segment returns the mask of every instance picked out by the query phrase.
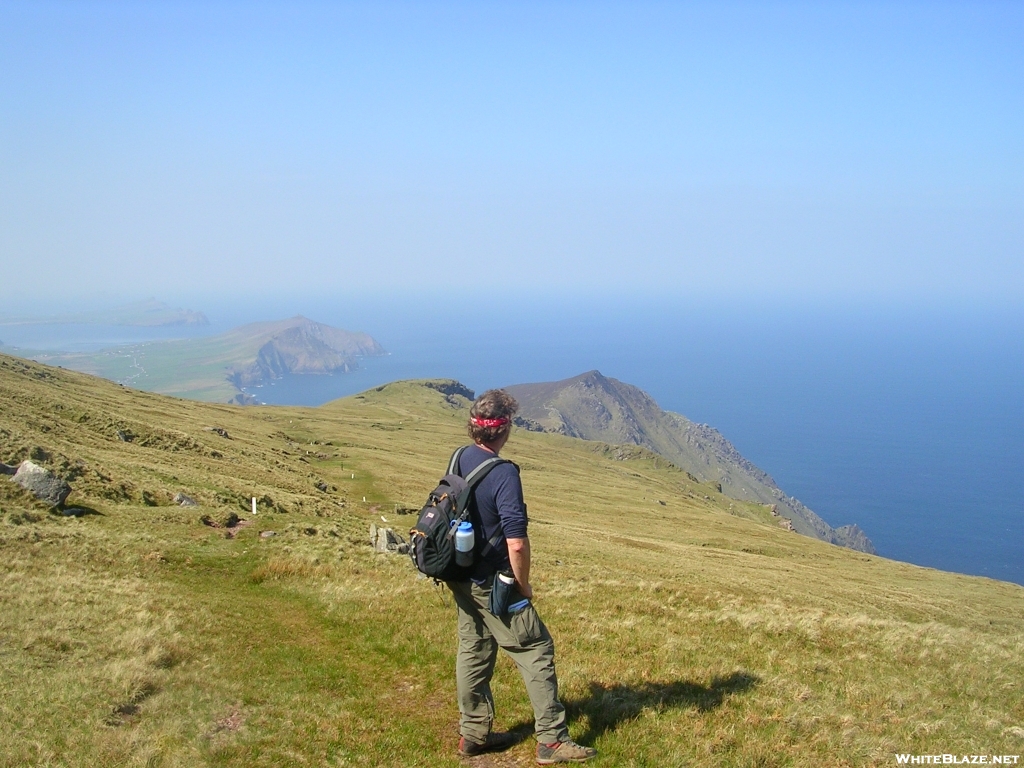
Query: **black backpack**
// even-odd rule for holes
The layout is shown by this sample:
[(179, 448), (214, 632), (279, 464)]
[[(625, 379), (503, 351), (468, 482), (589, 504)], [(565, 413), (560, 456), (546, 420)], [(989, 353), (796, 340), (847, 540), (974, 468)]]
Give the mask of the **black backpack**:
[(509, 461), (496, 457), (488, 458), (463, 478), (458, 473), (459, 459), (467, 446), (463, 446), (454, 453), (449, 463), (447, 474), (441, 479), (437, 488), (429, 494), (426, 504), (421, 510), (416, 524), (410, 531), (410, 556), (417, 569), (424, 574), (438, 581), (463, 580), (468, 577), (468, 568), (456, 565), (454, 537), (458, 524), (469, 518), (469, 505), (473, 489), (494, 467)]

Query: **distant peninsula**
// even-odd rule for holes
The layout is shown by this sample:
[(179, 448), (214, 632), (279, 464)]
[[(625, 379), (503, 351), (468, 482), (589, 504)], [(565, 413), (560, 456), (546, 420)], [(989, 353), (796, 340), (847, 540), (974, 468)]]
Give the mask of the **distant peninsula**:
[(520, 402), (519, 425), (529, 430), (559, 433), (572, 437), (641, 447), (661, 456), (699, 481), (714, 484), (721, 493), (736, 500), (764, 504), (784, 527), (839, 545), (874, 554), (874, 546), (856, 524), (833, 528), (798, 500), (784, 493), (770, 476), (741, 455), (721, 433), (706, 424), (698, 424), (679, 414), (665, 411), (643, 390), (608, 377), (595, 370), (558, 382), (513, 385), (504, 388)]
[(228, 377), (239, 389), (247, 386), (260, 385), (288, 374), (330, 374), (338, 372), (346, 373), (358, 368), (358, 358), (385, 355), (385, 351), (376, 340), (364, 333), (354, 333), (318, 323), (300, 315), (288, 320), (251, 324), (235, 329), (220, 337), (228, 341), (236, 340), (239, 346), (251, 347), (254, 341), (260, 343), (253, 361), (244, 361), (231, 367)]
[(174, 308), (154, 298), (124, 305), (111, 309), (51, 316), (31, 317), (0, 317), (0, 325), (71, 324), (147, 327), (180, 326), (207, 326), (210, 322), (204, 313), (186, 309)]
[(361, 358), (388, 354), (378, 342), (367, 334), (339, 329), (299, 316), (284, 320), (248, 324), (214, 336), (133, 344), (85, 353), (25, 353), (31, 359), (100, 376), (138, 389), (204, 401), (255, 404), (257, 399), (244, 392), (243, 388), (261, 385), (288, 375), (345, 373), (357, 369)]

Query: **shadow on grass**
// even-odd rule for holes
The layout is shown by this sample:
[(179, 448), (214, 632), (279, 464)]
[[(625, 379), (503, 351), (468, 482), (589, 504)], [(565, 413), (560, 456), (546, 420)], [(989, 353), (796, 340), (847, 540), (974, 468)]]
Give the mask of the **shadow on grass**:
[(50, 510), (50, 513), (57, 516), (70, 517), (81, 517), (91, 515), (95, 515), (104, 516), (102, 512), (90, 507), (82, 505), (75, 505), (68, 507), (55, 507)]
[[(748, 672), (734, 672), (725, 676), (716, 676), (707, 686), (690, 681), (654, 682), (633, 685), (593, 682), (589, 683), (589, 694), (580, 698), (564, 700), (568, 723), (585, 720), (588, 728), (576, 740), (583, 744), (589, 744), (609, 731), (614, 731), (620, 724), (634, 720), (646, 710), (661, 711), (674, 708), (692, 708), (702, 712), (711, 711), (720, 707), (728, 697), (752, 690), (761, 680)], [(532, 730), (532, 723), (521, 723), (509, 730), (520, 740), (526, 739)]]

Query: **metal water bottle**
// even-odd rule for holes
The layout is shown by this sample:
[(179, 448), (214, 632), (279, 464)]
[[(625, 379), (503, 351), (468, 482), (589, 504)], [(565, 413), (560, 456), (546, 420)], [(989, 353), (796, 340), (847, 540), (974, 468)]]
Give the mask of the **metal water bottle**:
[(472, 524), (468, 521), (461, 522), (456, 531), (455, 536), (456, 564), (463, 567), (472, 565), (473, 561), (473, 553), (475, 542), (475, 536)]

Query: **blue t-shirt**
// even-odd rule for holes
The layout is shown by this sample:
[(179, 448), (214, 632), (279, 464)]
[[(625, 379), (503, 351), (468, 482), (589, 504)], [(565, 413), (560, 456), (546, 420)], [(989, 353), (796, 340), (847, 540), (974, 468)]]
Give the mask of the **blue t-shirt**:
[[(526, 538), (528, 519), (518, 467), (510, 462), (496, 465), (475, 488), (470, 506), (470, 519), (474, 527), (476, 559), (471, 572), (471, 579), (481, 583), (499, 570), (510, 569), (507, 538)], [(463, 478), (485, 460), (495, 455), (475, 444), (467, 447), (460, 456), (458, 472)], [(499, 535), (492, 549), (485, 544), (495, 535)]]

